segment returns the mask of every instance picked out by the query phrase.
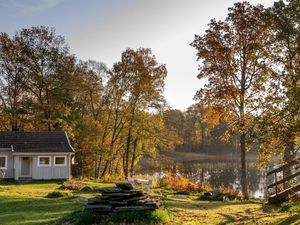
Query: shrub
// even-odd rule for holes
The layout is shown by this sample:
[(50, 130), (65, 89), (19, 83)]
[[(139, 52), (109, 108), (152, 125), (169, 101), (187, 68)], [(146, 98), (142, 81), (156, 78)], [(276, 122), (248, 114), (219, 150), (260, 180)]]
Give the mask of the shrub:
[(212, 191), (213, 188), (212, 188), (210, 184), (203, 182), (201, 184), (200, 182), (197, 186), (197, 191), (200, 192), (207, 192)]
[(180, 191), (205, 192), (212, 190), (211, 186), (210, 185), (206, 183), (202, 183), (196, 184), (190, 180), (186, 178), (180, 177), (176, 177), (169, 174), (162, 180), (162, 186), (174, 191)]
[(92, 192), (93, 190), (94, 189), (90, 186), (85, 186), (81, 188), (80, 191), (85, 192)]
[(79, 191), (84, 185), (84, 183), (78, 181), (72, 180), (68, 180), (64, 182), (63, 185), (58, 189), (66, 190)]
[(205, 193), (198, 198), (198, 200), (202, 200), (217, 201), (232, 200), (236, 200), (236, 199), (240, 200), (241, 198), (240, 192), (232, 188), (228, 188), (228, 187), (221, 186), (218, 190), (210, 191), (212, 192)]
[(169, 175), (167, 175), (162, 181), (162, 186), (167, 187), (165, 188), (170, 189), (176, 191), (184, 190), (189, 191), (194, 191), (190, 189), (194, 189), (195, 187), (191, 182), (189, 179), (181, 177), (177, 177)]
[(47, 198), (58, 198), (69, 197), (67, 198), (73, 197), (73, 194), (69, 192), (55, 191), (51, 192), (49, 192), (46, 197)]
[(158, 224), (156, 223), (163, 224), (168, 224), (171, 218), (171, 213), (165, 209), (157, 209), (157, 210), (150, 212), (143, 212), (139, 211), (125, 212), (114, 214), (109, 218), (112, 222), (125, 224), (129, 223), (138, 224)]
[(220, 189), (221, 192), (223, 196), (225, 196), (227, 199), (232, 200), (241, 200), (242, 198), (242, 197), (239, 191), (232, 188), (228, 187), (221, 186)]

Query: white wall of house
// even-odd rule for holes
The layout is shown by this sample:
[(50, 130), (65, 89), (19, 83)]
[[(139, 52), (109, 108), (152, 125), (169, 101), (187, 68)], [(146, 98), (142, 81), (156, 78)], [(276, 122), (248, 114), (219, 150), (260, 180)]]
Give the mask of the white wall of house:
[[(30, 157), (31, 159), (31, 176), (29, 176), (33, 179), (43, 179), (47, 180), (54, 179), (67, 179), (71, 178), (71, 154), (50, 154), (52, 153), (46, 154), (45, 153), (41, 154), (35, 153), (34, 155), (26, 154), (22, 154), (18, 153), (17, 155), (14, 155), (15, 159), (15, 173), (14, 178), (17, 180), (21, 178), (22, 178), (21, 173), (21, 157)], [(40, 157), (49, 157), (49, 165), (40, 165), (39, 160)], [(65, 164), (61, 165), (56, 165), (55, 162), (55, 158), (58, 157), (64, 157)]]
[(1, 156), (6, 158), (6, 168), (0, 168), (3, 172), (4, 173), (4, 177), (2, 178), (14, 178), (14, 162), (12, 153), (11, 149), (0, 149), (0, 158)]
[[(44, 156), (34, 156), (32, 162), (32, 179), (68, 179), (70, 174), (69, 157), (71, 156), (67, 155), (47, 155), (47, 157), (50, 157), (50, 165), (48, 166), (43, 165), (39, 165), (38, 161), (39, 157), (46, 157), (46, 155), (42, 155)], [(65, 165), (55, 165), (55, 157), (65, 157)]]

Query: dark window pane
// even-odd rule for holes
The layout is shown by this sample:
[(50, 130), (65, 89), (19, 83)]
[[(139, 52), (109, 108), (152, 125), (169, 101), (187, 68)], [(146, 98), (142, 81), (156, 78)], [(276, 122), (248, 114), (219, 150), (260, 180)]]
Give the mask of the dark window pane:
[(7, 158), (4, 157), (0, 157), (0, 167), (6, 167), (5, 163), (5, 159)]
[(40, 157), (40, 165), (49, 165), (50, 164), (50, 160), (49, 157)]
[(65, 157), (56, 157), (55, 160), (55, 164), (60, 165), (66, 164), (65, 163)]

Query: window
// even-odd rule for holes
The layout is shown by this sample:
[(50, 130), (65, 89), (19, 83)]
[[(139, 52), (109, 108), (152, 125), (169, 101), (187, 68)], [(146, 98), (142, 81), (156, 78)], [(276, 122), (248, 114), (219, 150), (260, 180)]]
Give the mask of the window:
[(0, 169), (7, 169), (7, 156), (0, 156)]
[(55, 156), (54, 159), (54, 165), (57, 166), (66, 166), (66, 156)]
[(51, 166), (51, 157), (49, 156), (39, 156), (38, 159), (38, 166), (40, 167), (44, 167)]

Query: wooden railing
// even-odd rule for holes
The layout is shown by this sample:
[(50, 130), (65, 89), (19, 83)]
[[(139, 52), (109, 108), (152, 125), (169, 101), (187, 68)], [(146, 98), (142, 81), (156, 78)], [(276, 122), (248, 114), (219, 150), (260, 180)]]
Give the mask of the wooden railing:
[[(285, 201), (289, 195), (294, 193), (300, 190), (300, 184), (296, 184), (292, 185), (290, 183), (291, 180), (299, 176), (300, 175), (300, 171), (291, 174), (291, 175), (287, 176), (280, 180), (278, 180), (278, 173), (288, 169), (292, 169), (293, 166), (300, 164), (300, 157), (296, 159), (291, 161), (267, 173), (267, 176), (274, 174), (274, 178), (275, 182), (267, 186), (269, 193), (269, 189), (274, 188), (275, 188), (275, 194), (269, 195), (269, 203), (274, 203), (282, 201)], [(281, 185), (281, 189), (278, 188), (279, 185)]]

